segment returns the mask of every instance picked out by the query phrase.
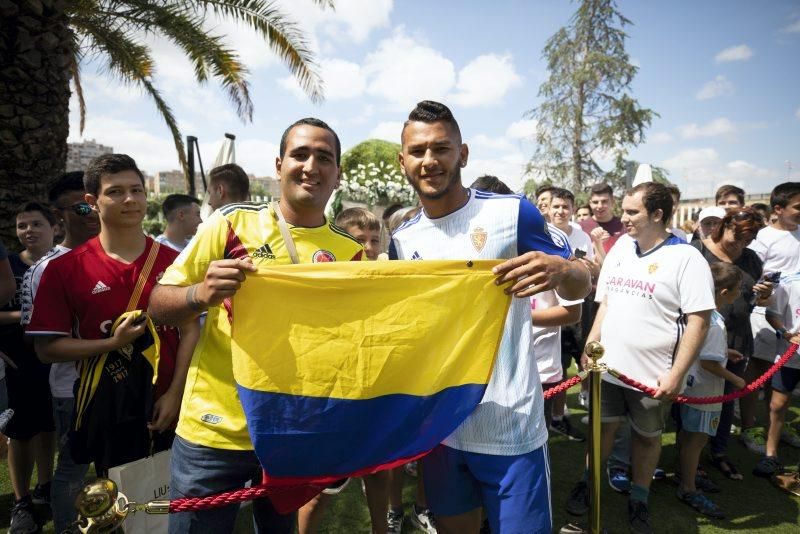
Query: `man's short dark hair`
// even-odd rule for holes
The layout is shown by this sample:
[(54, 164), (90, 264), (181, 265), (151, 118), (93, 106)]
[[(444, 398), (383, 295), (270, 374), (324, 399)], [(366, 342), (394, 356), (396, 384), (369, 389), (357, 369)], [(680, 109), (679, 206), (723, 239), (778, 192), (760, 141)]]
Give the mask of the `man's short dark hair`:
[(721, 185), (717, 190), (715, 196), (715, 204), (720, 202), (719, 201), (723, 198), (732, 194), (736, 196), (740, 204), (743, 206), (744, 204), (745, 191), (743, 189), (733, 185)]
[(545, 185), (543, 185), (537, 188), (535, 192), (535, 195), (538, 200), (538, 197), (545, 193), (554, 191), (557, 187), (553, 185), (549, 184)]
[(489, 175), (484, 175), (477, 178), (470, 186), (472, 188), (477, 190), (500, 194), (513, 194), (513, 191), (501, 180), (495, 176)]
[(232, 200), (237, 202), (246, 200), (249, 196), (249, 179), (245, 171), (238, 165), (234, 163), (229, 163), (213, 168), (209, 173), (209, 186), (214, 183), (221, 182), (225, 184), (227, 193)]
[(666, 225), (671, 220), (673, 209), (673, 200), (669, 190), (664, 184), (653, 182), (647, 182), (638, 185), (627, 191), (626, 196), (632, 196), (642, 191), (642, 199), (646, 210), (649, 215), (660, 209), (662, 210), (662, 216), (660, 222)]
[(27, 201), (20, 208), (16, 210), (16, 216), (26, 212), (39, 212), (48, 222), (51, 226), (55, 226), (57, 221), (54, 213), (50, 206), (36, 201)]
[(108, 174), (117, 174), (126, 171), (134, 171), (139, 177), (144, 187), (144, 177), (133, 158), (125, 154), (104, 154), (92, 160), (84, 173), (83, 182), (86, 193), (97, 196), (100, 189), (100, 181), (102, 176)]
[(665, 184), (667, 188), (674, 197), (679, 201), (680, 201), (681, 196), (681, 192), (679, 187), (675, 184), (669, 183), (670, 184)]
[(162, 205), (162, 212), (165, 218), (170, 223), (174, 217), (177, 210), (182, 209), (192, 204), (200, 205), (200, 201), (196, 198), (189, 195), (181, 194), (171, 194), (164, 198)]
[(786, 182), (776, 186), (771, 193), (770, 200), (770, 204), (772, 208), (778, 207), (785, 208), (794, 196), (800, 194), (800, 182)]
[(451, 126), (457, 134), (459, 141), (461, 140), (461, 134), (459, 126), (450, 109), (445, 105), (435, 101), (425, 100), (418, 103), (413, 110), (409, 113), (408, 119), (404, 124), (400, 136), (410, 122), (421, 122), (426, 123), (443, 122)]
[(77, 191), (80, 192), (85, 192), (84, 183), (84, 171), (74, 171), (65, 173), (59, 176), (50, 187), (48, 191), (48, 199), (49, 203), (55, 205), (60, 197), (64, 194)]
[(613, 189), (609, 184), (605, 183), (596, 183), (591, 186), (589, 191), (590, 197), (596, 195), (605, 195), (609, 196), (613, 198)]
[(575, 198), (573, 193), (567, 189), (561, 188), (553, 188), (551, 191), (551, 197), (554, 198), (565, 199), (569, 200), (570, 203), (573, 207), (575, 203)]
[(589, 215), (592, 216), (593, 215), (593, 211), (590, 205), (588, 204), (584, 204), (580, 206), (578, 206), (575, 210), (576, 212), (582, 209), (586, 209), (589, 211)]
[(334, 130), (326, 123), (318, 118), (309, 117), (298, 120), (285, 129), (281, 137), (279, 150), (280, 152), (280, 157), (283, 158), (285, 154), (286, 146), (289, 133), (294, 128), (298, 126), (307, 125), (312, 126), (326, 130), (333, 135), (335, 143), (335, 154), (337, 166), (340, 165), (341, 155), (341, 144), (338, 136)]

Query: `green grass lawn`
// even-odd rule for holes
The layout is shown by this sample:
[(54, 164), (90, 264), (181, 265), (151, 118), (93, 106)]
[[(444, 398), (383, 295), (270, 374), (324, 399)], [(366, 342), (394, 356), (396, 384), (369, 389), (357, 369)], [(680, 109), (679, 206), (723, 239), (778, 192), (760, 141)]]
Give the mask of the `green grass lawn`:
[[(729, 516), (725, 521), (712, 521), (699, 515), (675, 498), (675, 486), (669, 481), (654, 482), (651, 490), (650, 509), (656, 533), (690, 534), (695, 533), (708, 534), (726, 532), (757, 533), (800, 533), (800, 499), (778, 490), (766, 480), (755, 477), (750, 474), (758, 458), (746, 450), (733, 435), (729, 445), (729, 455), (745, 476), (745, 481), (737, 482), (726, 480), (714, 468), (709, 468), (710, 475), (722, 488), (722, 492), (710, 496)], [(552, 437), (550, 442), (553, 506), (555, 532), (564, 524), (575, 519), (564, 512), (564, 504), (570, 489), (582, 472), (586, 445), (567, 441), (560, 437)], [(369, 517), (359, 483), (351, 483), (341, 494), (332, 500), (321, 529), (322, 533), (353, 533), (370, 531)], [(604, 525), (610, 533), (628, 532), (626, 496), (614, 493), (604, 481), (602, 499), (602, 515)], [(0, 528), (3, 532), (8, 528), (10, 507), (13, 501), (6, 463), (2, 462), (0, 469)], [(665, 435), (661, 466), (670, 474), (675, 466), (674, 430), (670, 429)], [(800, 452), (783, 444), (780, 454), (785, 465), (796, 468), (800, 457)], [(241, 533), (252, 532), (248, 507), (243, 507), (235, 531)], [(573, 423), (577, 424), (584, 412), (577, 405), (577, 389), (573, 388), (569, 400)], [(408, 507), (413, 502), (416, 480), (407, 477), (404, 495)], [(800, 402), (796, 398), (789, 419), (800, 423)], [(53, 532), (52, 523), (48, 522), (43, 532)], [(404, 532), (414, 532), (410, 525), (405, 525)]]

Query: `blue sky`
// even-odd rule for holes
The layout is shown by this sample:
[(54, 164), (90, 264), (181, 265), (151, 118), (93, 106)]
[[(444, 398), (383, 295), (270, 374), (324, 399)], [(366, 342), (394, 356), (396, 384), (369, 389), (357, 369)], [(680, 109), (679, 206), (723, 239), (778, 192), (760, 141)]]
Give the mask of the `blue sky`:
[[(237, 161), (256, 175), (273, 175), (278, 142), (284, 127), (302, 116), (318, 116), (336, 128), (345, 149), (373, 136), (398, 142), (400, 125), (416, 101), (427, 98), (442, 100), (452, 108), (470, 148), (470, 161), (463, 174), (466, 184), (482, 173), (496, 174), (515, 188), (522, 186), (524, 166), (536, 148), (532, 138), (536, 124), (523, 115), (538, 103), (538, 88), (548, 74), (540, 53), (547, 39), (568, 21), (577, 4), (556, 0), (480, 2), (448, 1), (337, 0), (336, 12), (320, 10), (307, 0), (277, 2), (305, 29), (319, 60), (328, 99), (321, 105), (313, 105), (299, 90), (286, 69), (252, 33), (227, 22), (208, 19), (208, 26), (239, 51), (249, 70), (255, 112), (252, 124), (241, 123), (220, 88), (212, 83), (199, 87), (192, 81), (190, 65), (169, 42), (147, 38), (156, 60), (156, 80), (175, 112), (183, 133), (198, 136), (205, 165), (213, 161), (225, 131), (237, 134)], [(687, 197), (707, 196), (721, 183), (735, 183), (750, 192), (764, 192), (788, 178), (800, 181), (800, 3), (793, 0), (673, 2), (623, 0), (617, 6), (632, 22), (626, 49), (640, 70), (632, 86), (634, 98), (660, 114), (648, 131), (646, 142), (630, 151), (633, 159), (665, 167)], [(70, 141), (93, 138), (131, 155), (150, 173), (179, 167), (169, 134), (149, 98), (102, 75), (95, 61), (83, 65), (83, 83), (88, 106), (87, 126), (82, 138), (79, 134), (75, 100), (72, 104)]]

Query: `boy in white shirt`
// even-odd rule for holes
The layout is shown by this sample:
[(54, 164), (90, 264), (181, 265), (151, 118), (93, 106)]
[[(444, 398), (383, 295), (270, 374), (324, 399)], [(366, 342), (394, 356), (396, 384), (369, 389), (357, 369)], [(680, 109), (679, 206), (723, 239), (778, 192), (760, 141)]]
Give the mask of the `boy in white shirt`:
[[(687, 387), (683, 394), (692, 397), (720, 396), (724, 391), (724, 384), (726, 380), (739, 389), (745, 386), (744, 380), (725, 368), (728, 359), (727, 336), (724, 319), (719, 312), (721, 308), (734, 302), (739, 297), (742, 276), (741, 271), (733, 264), (718, 262), (710, 266), (714, 281), (716, 310), (712, 312), (709, 329), (698, 357), (687, 375)], [(722, 407), (721, 403), (711, 404), (680, 404), (681, 429), (678, 438), (680, 461), (679, 487), (676, 494), (678, 498), (699, 512), (710, 517), (721, 519), (725, 516), (712, 501), (696, 488), (695, 481), (700, 455), (710, 436), (716, 435)]]
[[(800, 381), (800, 354), (796, 353), (772, 378), (772, 394), (770, 402), (770, 421), (766, 446), (766, 456), (759, 461), (752, 473), (758, 476), (769, 477), (780, 472), (782, 468), (778, 458), (778, 447), (793, 391)], [(800, 273), (793, 273), (781, 277), (780, 281), (773, 294), (766, 312), (766, 319), (775, 331), (778, 338), (776, 361), (787, 350), (790, 344), (800, 343)]]

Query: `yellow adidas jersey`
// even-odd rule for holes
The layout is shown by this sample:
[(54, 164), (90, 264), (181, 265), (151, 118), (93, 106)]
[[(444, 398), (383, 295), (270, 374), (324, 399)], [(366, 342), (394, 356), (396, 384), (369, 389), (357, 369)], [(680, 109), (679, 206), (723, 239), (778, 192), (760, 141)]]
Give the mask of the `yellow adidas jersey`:
[[(230, 302), (210, 309), (189, 369), (176, 433), (189, 442), (213, 448), (236, 450), (253, 449), (232, 372)], [(202, 282), (209, 264), (217, 260), (250, 257), (256, 266), (265, 265), (290, 264), (291, 260), (279, 229), (276, 214), (268, 204), (243, 203), (224, 206), (200, 226), (196, 235), (164, 274), (159, 283), (165, 285), (186, 286)], [(318, 228), (289, 227), (301, 263), (314, 263), (336, 261), (366, 260), (362, 245), (333, 224), (327, 222)], [(281, 302), (263, 302), (263, 306), (280, 306)], [(269, 335), (269, 325), (263, 325), (263, 335)]]

